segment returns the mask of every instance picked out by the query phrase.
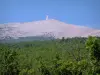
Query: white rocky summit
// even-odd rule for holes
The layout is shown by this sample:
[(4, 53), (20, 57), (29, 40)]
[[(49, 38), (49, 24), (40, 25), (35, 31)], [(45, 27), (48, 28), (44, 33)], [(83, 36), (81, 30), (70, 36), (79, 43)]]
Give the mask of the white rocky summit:
[(90, 35), (95, 36), (100, 36), (100, 30), (95, 29), (82, 26), (75, 25), (69, 24), (67, 24), (63, 22), (61, 22), (57, 20), (52, 19), (48, 19), (48, 15), (46, 18), (46, 20), (36, 21), (32, 22), (20, 23), (15, 23), (1, 24), (0, 27), (0, 39), (3, 39), (9, 37), (15, 38), (15, 39), (19, 37), (23, 37), (34, 36), (39, 36), (43, 35), (48, 34), (55, 36), (56, 38), (67, 37), (65, 38), (70, 37), (86, 37)]

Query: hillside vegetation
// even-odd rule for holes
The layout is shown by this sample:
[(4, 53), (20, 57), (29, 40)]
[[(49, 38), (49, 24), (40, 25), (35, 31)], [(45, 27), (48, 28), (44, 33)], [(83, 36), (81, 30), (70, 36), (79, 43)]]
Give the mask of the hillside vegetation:
[(64, 36), (62, 39), (58, 39), (54, 40), (53, 39), (49, 40), (41, 41), (21, 42), (15, 43), (1, 43), (0, 46), (0, 75), (100, 75), (100, 38), (92, 37), (91, 36), (87, 38), (69, 38), (65, 39)]

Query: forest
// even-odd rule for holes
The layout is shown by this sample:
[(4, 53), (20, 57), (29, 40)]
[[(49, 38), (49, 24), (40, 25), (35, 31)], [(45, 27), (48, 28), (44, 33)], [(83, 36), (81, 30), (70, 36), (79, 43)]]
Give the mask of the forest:
[(38, 40), (22, 42), (10, 43), (0, 43), (0, 75), (100, 75), (100, 38), (98, 37), (89, 36), (88, 38), (81, 37), (67, 38), (62, 37), (62, 39), (56, 39), (46, 40), (38, 41)]

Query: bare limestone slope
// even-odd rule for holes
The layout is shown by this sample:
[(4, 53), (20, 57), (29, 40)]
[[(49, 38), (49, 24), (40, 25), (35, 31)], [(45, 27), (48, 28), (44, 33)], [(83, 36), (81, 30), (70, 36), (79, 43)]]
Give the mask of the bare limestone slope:
[(67, 24), (63, 22), (58, 21), (58, 20), (51, 19), (49, 20), (44, 20), (31, 22), (21, 23), (14, 23), (4, 24), (0, 25), (0, 39), (8, 38), (11, 37), (15, 38), (22, 37), (33, 36), (48, 35), (54, 35), (56, 38), (67, 37), (65, 38), (70, 37), (86, 37), (90, 35), (96, 36), (100, 36), (100, 30), (90, 28), (82, 26), (73, 25), (71, 24)]

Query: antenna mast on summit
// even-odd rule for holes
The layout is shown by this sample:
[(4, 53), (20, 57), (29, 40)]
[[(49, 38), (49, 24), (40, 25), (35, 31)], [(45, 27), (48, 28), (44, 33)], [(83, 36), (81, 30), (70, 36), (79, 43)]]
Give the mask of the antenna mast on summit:
[(48, 15), (46, 15), (46, 20), (48, 20)]

